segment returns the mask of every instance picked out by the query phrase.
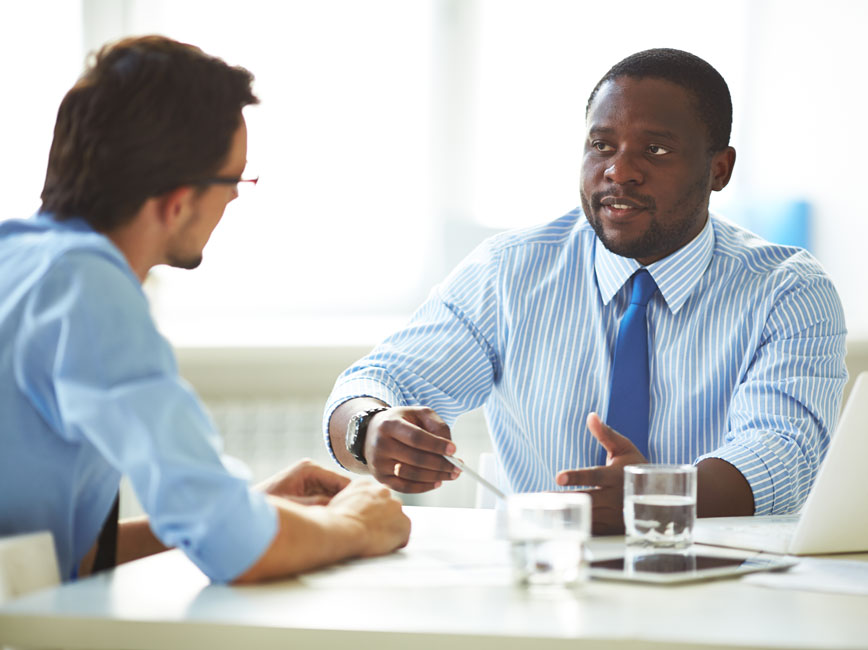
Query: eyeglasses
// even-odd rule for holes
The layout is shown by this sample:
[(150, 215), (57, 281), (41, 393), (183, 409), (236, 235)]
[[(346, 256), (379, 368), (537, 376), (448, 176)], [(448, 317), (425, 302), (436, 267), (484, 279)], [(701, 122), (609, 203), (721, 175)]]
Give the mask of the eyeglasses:
[(257, 177), (246, 179), (239, 177), (217, 177), (205, 178), (193, 184), (200, 186), (213, 185), (235, 185), (236, 189), (240, 189), (243, 184), (250, 184), (244, 186), (249, 187), (255, 186), (259, 180), (258, 175)]

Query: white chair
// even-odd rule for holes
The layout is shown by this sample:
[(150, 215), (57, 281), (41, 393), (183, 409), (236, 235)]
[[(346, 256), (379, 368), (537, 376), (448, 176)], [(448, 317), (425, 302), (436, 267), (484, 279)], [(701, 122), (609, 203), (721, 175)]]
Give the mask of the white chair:
[(60, 584), (60, 577), (52, 533), (46, 531), (4, 537), (0, 537), (0, 604), (41, 588)]

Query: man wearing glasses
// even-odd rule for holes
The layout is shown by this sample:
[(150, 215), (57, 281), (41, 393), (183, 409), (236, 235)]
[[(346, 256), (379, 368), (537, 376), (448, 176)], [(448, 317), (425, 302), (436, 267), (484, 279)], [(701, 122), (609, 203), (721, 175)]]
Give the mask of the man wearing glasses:
[[(60, 105), (39, 214), (30, 220), (0, 223), (0, 495), (0, 535), (52, 530), (63, 580), (176, 545), (214, 581), (252, 581), (300, 571), (349, 557), (387, 553), (407, 542), (409, 522), (387, 489), (372, 482), (353, 482), (305, 460), (254, 489), (221, 458), (218, 437), (198, 398), (179, 376), (171, 347), (155, 328), (141, 284), (151, 268), (160, 263), (191, 270), (201, 263), (203, 249), (227, 206), (237, 196), (246, 166), (247, 132), (241, 109), (258, 101), (251, 91), (252, 75), (187, 45), (156, 36), (126, 40), (102, 50)], [(127, 474), (149, 518), (117, 524), (117, 489), (121, 475)]]

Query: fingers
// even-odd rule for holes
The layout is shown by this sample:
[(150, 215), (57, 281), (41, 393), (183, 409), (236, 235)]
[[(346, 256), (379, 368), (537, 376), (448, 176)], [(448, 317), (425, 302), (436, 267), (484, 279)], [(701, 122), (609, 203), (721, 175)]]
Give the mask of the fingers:
[(599, 466), (575, 470), (563, 470), (556, 475), (556, 484), (563, 486), (577, 486), (610, 487), (616, 486), (623, 482), (623, 474), (622, 470), (613, 468), (609, 466)]
[(607, 452), (607, 464), (603, 466), (561, 471), (556, 476), (557, 485), (577, 487), (584, 486), (592, 489), (586, 490), (592, 501), (592, 533), (596, 535), (607, 535), (620, 534), (624, 532), (623, 511), (623, 465), (645, 462), (645, 458), (630, 440), (602, 422), (597, 413), (590, 413), (587, 419), (588, 430), (603, 446)]
[[(442, 472), (438, 472), (416, 468), (414, 466), (399, 462), (394, 464), (391, 470), (375, 473), (375, 478), (392, 489), (404, 493), (423, 493), (440, 487), (444, 479)], [(460, 474), (456, 467), (448, 477), (448, 481), (457, 478)]]
[(284, 497), (288, 500), (299, 504), (308, 506), (315, 505), (326, 505), (331, 501), (330, 497), (325, 495), (303, 496), (293, 496), (289, 495)]
[(351, 480), (347, 477), (322, 467), (308, 460), (303, 469), (304, 479), (304, 491), (306, 496), (319, 495), (323, 495), (332, 496), (346, 487)]
[(342, 513), (352, 521), (361, 526), (359, 534), (354, 536), (360, 546), (358, 554), (364, 556), (376, 555), (389, 552), (406, 544), (409, 538), (410, 528), (409, 518), (404, 514), (400, 501), (393, 496), (387, 488), (365, 479), (360, 479), (351, 482), (346, 489), (334, 497), (328, 507)]
[(592, 412), (588, 416), (586, 422), (589, 431), (605, 448), (610, 459), (622, 456), (635, 454), (641, 457), (642, 455), (630, 440), (602, 422), (598, 414)]
[(623, 509), (613, 507), (610, 505), (602, 505), (598, 506), (592, 506), (592, 527), (591, 531), (593, 535), (619, 535), (624, 533), (625, 527), (623, 519)]
[(279, 472), (257, 485), (256, 489), (271, 495), (285, 497), (302, 497), (318, 495), (333, 496), (347, 485), (349, 479), (341, 475), (326, 469), (308, 459), (302, 459), (289, 468)]
[(430, 482), (422, 482), (414, 481), (394, 476), (383, 482), (392, 489), (405, 494), (417, 494), (427, 492), (442, 486), (442, 481)]
[(621, 482), (608, 486), (590, 487), (579, 491), (588, 494), (591, 499), (592, 509), (591, 507), (592, 535), (611, 535), (622, 534), (624, 530), (623, 511), (623, 486)]
[[(394, 465), (392, 472), (393, 475), (404, 480), (425, 483), (433, 483), (442, 481), (443, 472), (421, 469), (409, 464), (399, 462)], [(459, 468), (452, 467), (449, 472), (448, 477), (449, 480), (455, 480), (460, 474)]]
[(432, 409), (421, 407), (398, 407), (379, 414), (370, 420), (366, 442), (366, 457), (373, 476), (393, 489), (403, 492), (416, 493), (428, 491), (437, 487), (445, 480), (453, 480), (461, 474), (456, 468), (443, 458), (443, 454), (455, 454), (456, 447), (450, 439), (451, 435), (448, 426)]
[[(418, 408), (407, 413), (408, 419), (418, 425), (423, 429), (431, 433), (440, 438), (451, 440), (451, 432), (448, 426), (433, 409), (427, 408)], [(451, 452), (446, 451), (441, 453), (455, 454), (454, 446)]]
[(400, 464), (405, 470), (404, 477), (424, 481), (446, 480), (456, 477), (458, 474), (454, 465), (445, 460), (442, 455), (423, 452), (394, 441), (390, 441), (383, 445), (376, 455), (369, 462), (372, 468), (385, 475), (396, 474), (394, 470), (395, 464)]
[[(372, 431), (378, 445), (394, 441), (403, 445), (408, 449), (417, 451), (423, 456), (437, 458), (443, 454), (454, 455), (457, 446), (451, 441), (451, 434), (448, 427), (433, 410), (426, 408), (403, 407), (393, 409), (378, 415), (370, 422), (368, 430), (369, 442)], [(434, 468), (447, 462), (440, 457)]]

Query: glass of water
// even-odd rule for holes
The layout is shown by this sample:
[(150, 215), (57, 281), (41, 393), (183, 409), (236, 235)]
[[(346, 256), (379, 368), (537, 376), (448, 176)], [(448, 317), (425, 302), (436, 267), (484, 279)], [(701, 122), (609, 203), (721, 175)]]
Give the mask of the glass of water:
[(586, 577), (584, 550), (591, 529), (591, 500), (587, 494), (575, 492), (539, 492), (514, 494), (507, 496), (507, 530), (511, 548), (513, 572), (516, 582), (523, 585), (572, 586), (584, 581)]
[(682, 549), (690, 547), (693, 541), (693, 531), (696, 514), (696, 494), (697, 490), (696, 467), (692, 465), (641, 464), (625, 466), (624, 471), (624, 516), (627, 544), (631, 546)]

